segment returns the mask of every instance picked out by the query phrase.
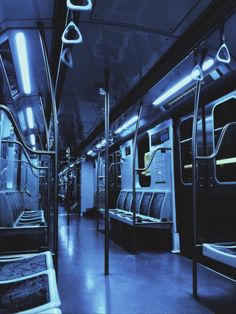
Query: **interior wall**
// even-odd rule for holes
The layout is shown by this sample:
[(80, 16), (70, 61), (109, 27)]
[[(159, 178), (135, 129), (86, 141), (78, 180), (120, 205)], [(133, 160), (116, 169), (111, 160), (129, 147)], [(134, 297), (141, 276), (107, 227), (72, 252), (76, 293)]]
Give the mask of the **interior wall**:
[(94, 179), (94, 169), (93, 162), (91, 161), (83, 161), (81, 164), (81, 212), (86, 212), (86, 209), (95, 207), (94, 206)]

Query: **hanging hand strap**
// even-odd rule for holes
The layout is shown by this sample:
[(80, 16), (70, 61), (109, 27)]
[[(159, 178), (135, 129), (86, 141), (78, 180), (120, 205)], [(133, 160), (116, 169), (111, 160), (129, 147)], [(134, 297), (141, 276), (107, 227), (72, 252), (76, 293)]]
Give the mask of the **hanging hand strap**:
[(85, 5), (76, 5), (72, 4), (71, 0), (67, 0), (67, 5), (68, 9), (78, 11), (86, 11), (91, 10), (92, 6), (92, 4), (91, 0), (87, 0), (87, 4)]
[(198, 81), (202, 81), (203, 79), (203, 74), (202, 69), (197, 63), (196, 65), (192, 71), (191, 75), (193, 80)]
[[(82, 36), (78, 28), (72, 20), (67, 26), (64, 31), (62, 35), (62, 42), (66, 44), (77, 44), (82, 42)], [(71, 30), (75, 32), (78, 38), (72, 39), (67, 38), (68, 34)]]
[(217, 52), (216, 56), (216, 60), (222, 63), (226, 63), (226, 64), (230, 63), (231, 59), (229, 51), (227, 46), (225, 42), (224, 23), (222, 26), (221, 24), (220, 31), (221, 41), (221, 45)]
[(61, 61), (66, 65), (71, 68), (73, 67), (73, 61), (71, 51), (69, 48), (65, 48), (62, 52), (61, 57)]
[(220, 47), (218, 51), (217, 50), (216, 59), (217, 60), (220, 62), (225, 63), (227, 64), (230, 63), (231, 59), (229, 51), (227, 46), (226, 43), (223, 43)]

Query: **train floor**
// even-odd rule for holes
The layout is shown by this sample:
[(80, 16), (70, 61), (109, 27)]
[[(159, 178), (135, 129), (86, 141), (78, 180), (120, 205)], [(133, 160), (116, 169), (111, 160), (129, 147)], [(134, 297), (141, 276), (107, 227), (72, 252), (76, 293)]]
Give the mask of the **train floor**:
[(199, 296), (197, 300), (191, 296), (191, 261), (182, 256), (168, 252), (145, 251), (134, 255), (130, 254), (115, 243), (110, 240), (110, 276), (104, 276), (104, 235), (96, 230), (96, 221), (91, 218), (81, 217), (73, 213), (70, 218), (70, 223), (68, 227), (66, 214), (61, 210), (59, 221), (59, 274), (58, 279), (59, 291), (62, 304), (62, 310), (64, 314), (91, 314), (96, 313), (100, 314), (107, 313), (121, 314), (138, 313), (221, 313), (236, 313), (236, 284), (221, 276), (201, 266), (198, 267), (199, 273), (198, 279)]

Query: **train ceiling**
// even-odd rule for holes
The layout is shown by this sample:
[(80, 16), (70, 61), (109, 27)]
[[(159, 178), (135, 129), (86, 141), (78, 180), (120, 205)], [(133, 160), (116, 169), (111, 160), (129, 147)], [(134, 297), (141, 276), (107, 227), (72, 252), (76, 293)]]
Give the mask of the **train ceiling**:
[(80, 13), (78, 25), (84, 40), (80, 45), (74, 45), (72, 49), (73, 69), (67, 68), (59, 110), (59, 123), (61, 131), (61, 142), (65, 145), (77, 146), (88, 137), (91, 133), (104, 118), (104, 96), (99, 94), (99, 87), (104, 86), (104, 70), (108, 69), (110, 73), (110, 107), (112, 112), (142, 78), (176, 41), (181, 35), (212, 1), (206, 0), (202, 1), (190, 0), (181, 1), (171, 0), (154, 1), (146, 0), (134, 1), (116, 0), (112, 1), (98, 0), (94, 2), (92, 11)]
[[(104, 85), (104, 71), (108, 70), (110, 74), (110, 102), (111, 122), (115, 120), (128, 109), (135, 112), (137, 103), (143, 95), (146, 103), (151, 105), (152, 101), (163, 88), (161, 79), (168, 73), (184, 58), (191, 52), (194, 45), (199, 43), (201, 39), (221, 18), (221, 12), (226, 15), (227, 5), (233, 7), (233, 1), (189, 0), (138, 0), (111, 0), (93, 0), (93, 7), (91, 11), (72, 12), (67, 10), (66, 1), (42, 0), (1, 0), (0, 5), (0, 26), (1, 38), (6, 33), (10, 36), (20, 29), (26, 33), (30, 48), (30, 59), (32, 71), (32, 85), (34, 89), (34, 95), (40, 94), (46, 97), (46, 79), (43, 60), (37, 35), (38, 22), (43, 23), (44, 27), (48, 53), (54, 82), (59, 72), (57, 87), (59, 133), (60, 149), (64, 150), (67, 146), (77, 150), (91, 143), (97, 136), (101, 136), (103, 130), (104, 112), (104, 96), (100, 92)], [(83, 40), (80, 44), (61, 46), (61, 36), (68, 16), (67, 24), (73, 20), (80, 30)], [(73, 67), (71, 68), (62, 63), (58, 73), (58, 62), (61, 49), (69, 48), (72, 54)], [(206, 40), (205, 44), (214, 55), (220, 43), (219, 33), (215, 33)], [(157, 114), (157, 109), (150, 106), (145, 108), (144, 113), (151, 117)], [(235, 42), (231, 33), (229, 45), (234, 52)], [(186, 63), (187, 68), (191, 68), (193, 57), (192, 53)], [(209, 21), (204, 19), (204, 14), (207, 10), (213, 14), (209, 16)], [(201, 21), (201, 16), (206, 25), (204, 30)], [(73, 3), (83, 3), (83, 1), (72, 0)], [(227, 27), (228, 31), (234, 20)], [(219, 9), (221, 4), (225, 8)], [(171, 83), (168, 77), (167, 82)], [(156, 84), (160, 80), (160, 85)]]

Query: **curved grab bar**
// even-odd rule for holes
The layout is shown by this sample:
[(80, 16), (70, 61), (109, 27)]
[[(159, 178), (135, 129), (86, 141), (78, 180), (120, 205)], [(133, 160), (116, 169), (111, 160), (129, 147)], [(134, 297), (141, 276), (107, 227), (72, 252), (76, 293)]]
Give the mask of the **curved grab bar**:
[(24, 191), (28, 194), (27, 195), (31, 197), (32, 195), (30, 191), (28, 190), (26, 185), (24, 186), (23, 187)]
[(32, 168), (39, 170), (48, 170), (48, 167), (38, 166), (37, 166), (32, 163), (28, 154), (22, 143), (16, 140), (1, 140), (2, 143), (5, 143), (16, 144), (22, 147), (23, 150), (28, 161), (28, 162)]
[(167, 150), (171, 150), (171, 148), (169, 147), (159, 147), (157, 148), (153, 151), (148, 164), (145, 168), (136, 168), (135, 171), (137, 172), (141, 172), (145, 171), (149, 169), (152, 163), (154, 157), (157, 151), (160, 150), (166, 151)]
[(230, 63), (231, 59), (231, 58), (228, 47), (227, 46), (225, 42), (220, 46), (220, 47), (217, 52), (216, 56), (216, 60), (220, 61), (218, 62), (226, 63), (226, 64)]
[[(71, 21), (67, 26), (64, 31), (62, 35), (62, 42), (66, 44), (78, 44), (82, 42), (82, 36), (79, 30), (79, 29), (73, 21)], [(73, 39), (67, 39), (66, 37), (68, 33), (70, 30), (74, 30), (78, 37), (79, 38)]]
[(121, 162), (114, 162), (110, 164), (108, 171), (110, 172), (111, 168), (115, 165), (118, 165), (123, 163)]
[[(27, 164), (26, 165), (27, 168), (29, 163), (28, 161), (20, 160), (14, 160), (14, 162), (23, 163)], [(32, 174), (36, 177), (39, 178), (44, 178), (47, 176), (39, 176), (34, 173), (31, 167)]]
[(82, 6), (83, 5), (75, 5), (71, 3), (71, 0), (67, 0), (67, 5), (68, 9), (72, 10), (81, 11), (86, 11), (91, 10), (92, 6), (92, 2), (91, 0), (87, 0), (87, 4)]
[(73, 68), (73, 60), (71, 50), (69, 48), (65, 48), (62, 52), (61, 57), (61, 61), (66, 65), (71, 68)]
[(196, 159), (201, 160), (209, 160), (215, 158), (218, 153), (221, 147), (223, 140), (225, 136), (226, 131), (233, 125), (236, 126), (236, 122), (231, 122), (227, 124), (223, 127), (223, 128), (221, 132), (220, 136), (215, 149), (211, 155), (207, 156), (198, 156), (197, 154)]
[(55, 152), (53, 151), (35, 150), (32, 149), (26, 144), (22, 134), (21, 133), (20, 129), (18, 127), (15, 119), (10, 109), (7, 107), (3, 105), (0, 105), (0, 110), (5, 111), (3, 112), (7, 113), (7, 114), (11, 121), (18, 137), (19, 137), (21, 142), (20, 142), (22, 146), (26, 150), (36, 155), (55, 155)]

